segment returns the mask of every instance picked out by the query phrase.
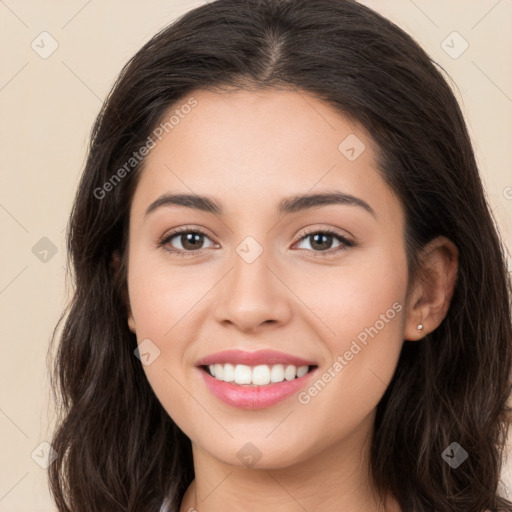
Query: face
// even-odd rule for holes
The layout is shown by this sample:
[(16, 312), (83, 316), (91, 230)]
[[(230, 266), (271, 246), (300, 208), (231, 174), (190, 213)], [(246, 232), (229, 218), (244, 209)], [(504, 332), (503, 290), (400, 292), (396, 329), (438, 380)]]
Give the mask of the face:
[[(302, 462), (325, 449), (348, 440), (372, 423), (375, 410), (393, 375), (404, 338), (407, 284), (407, 267), (404, 240), (404, 213), (398, 200), (376, 170), (373, 142), (365, 130), (317, 99), (296, 91), (238, 91), (226, 93), (196, 92), (194, 107), (181, 110), (182, 114), (149, 153), (131, 205), (128, 261), (129, 323), (139, 342), (148, 381), (165, 410), (200, 450), (227, 464), (241, 465), (246, 454), (258, 458), (258, 467), (279, 468)], [(171, 201), (169, 195), (207, 196), (211, 208), (199, 209), (195, 201)], [(313, 204), (306, 199), (294, 201), (297, 196), (331, 194), (331, 200), (319, 199)]]

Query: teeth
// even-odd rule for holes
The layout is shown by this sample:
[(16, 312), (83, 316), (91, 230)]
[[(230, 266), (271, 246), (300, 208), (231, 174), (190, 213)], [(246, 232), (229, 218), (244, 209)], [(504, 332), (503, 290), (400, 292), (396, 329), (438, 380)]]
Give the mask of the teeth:
[(270, 384), (270, 368), (266, 365), (260, 365), (254, 367), (252, 371), (252, 384), (260, 386)]
[(290, 381), (294, 379), (296, 375), (296, 367), (292, 366), (293, 365), (288, 365), (285, 369), (284, 374), (284, 378), (289, 381)]
[(297, 367), (293, 365), (286, 365), (278, 364), (270, 366), (268, 365), (258, 365), (253, 367), (246, 365), (233, 365), (228, 363), (226, 364), (215, 364), (208, 367), (210, 374), (218, 380), (229, 382), (233, 382), (240, 385), (247, 385), (264, 386), (273, 383), (278, 383), (284, 380), (290, 381), (308, 374), (309, 369), (308, 365)]
[(223, 365), (217, 364), (214, 365), (214, 370), (215, 374), (219, 380), (223, 380), (223, 374), (224, 372)]
[(299, 378), (307, 374), (309, 367), (307, 366), (302, 366), (297, 368), (297, 377)]
[(231, 382), (235, 381), (235, 367), (231, 364), (225, 364), (223, 370), (223, 380), (227, 382)]
[[(244, 365), (236, 365), (235, 370), (235, 383), (240, 384), (251, 384), (251, 367)], [(216, 378), (219, 380), (223, 380), (222, 375), (218, 375), (216, 371)], [(216, 369), (217, 371), (217, 366)]]

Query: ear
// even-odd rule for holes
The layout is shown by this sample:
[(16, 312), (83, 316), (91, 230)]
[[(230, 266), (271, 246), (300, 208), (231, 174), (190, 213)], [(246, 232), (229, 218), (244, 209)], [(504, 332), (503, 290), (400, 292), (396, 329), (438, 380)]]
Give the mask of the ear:
[[(407, 302), (404, 339), (413, 341), (421, 339), (425, 335), (435, 330), (441, 323), (448, 312), (455, 288), (457, 278), (459, 251), (453, 242), (445, 237), (441, 236), (428, 243), (421, 252), (419, 259), (421, 267), (418, 282), (414, 283), (414, 287)], [(419, 323), (423, 325), (423, 329), (419, 332), (418, 327)]]
[[(133, 317), (129, 300), (129, 297), (126, 283), (123, 283), (122, 288), (122, 298), (125, 304), (127, 314), (127, 318), (129, 329), (134, 333), (136, 332), (135, 327), (135, 323)], [(111, 262), (111, 266), (113, 270), (116, 275), (120, 272), (122, 261), (118, 251), (117, 250), (113, 252)]]

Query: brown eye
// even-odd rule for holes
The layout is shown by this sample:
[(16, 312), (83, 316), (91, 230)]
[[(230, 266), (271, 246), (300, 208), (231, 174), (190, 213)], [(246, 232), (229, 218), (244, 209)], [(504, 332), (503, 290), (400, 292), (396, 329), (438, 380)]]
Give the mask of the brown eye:
[[(336, 253), (340, 251), (345, 250), (349, 247), (355, 246), (355, 243), (349, 240), (341, 234), (331, 230), (319, 230), (315, 231), (312, 231), (308, 233), (302, 233), (302, 236), (299, 242), (308, 241), (311, 249), (314, 253), (326, 253), (326, 255)], [(340, 243), (334, 250), (330, 250), (332, 247), (334, 239), (337, 239)]]
[[(162, 239), (157, 245), (172, 253), (183, 256), (188, 254), (192, 255), (203, 249), (205, 240), (211, 240), (206, 233), (200, 230), (193, 230), (189, 228), (184, 228), (174, 231)], [(316, 256), (327, 256), (345, 250), (349, 247), (357, 245), (340, 234), (332, 230), (318, 230), (307, 233), (302, 233), (299, 243), (303, 241), (309, 241), (310, 249), (307, 249)], [(332, 250), (333, 244), (336, 239), (340, 243)], [(211, 247), (216, 245), (212, 243)]]
[(182, 233), (177, 236), (184, 250), (196, 250), (200, 248), (203, 242), (204, 235), (196, 232), (190, 232), (186, 233)]
[(163, 238), (158, 244), (159, 247), (164, 247), (167, 251), (178, 254), (183, 255), (187, 253), (193, 253), (204, 248), (203, 245), (205, 240), (210, 238), (203, 232), (199, 230), (193, 230), (186, 228), (184, 229), (176, 230)]

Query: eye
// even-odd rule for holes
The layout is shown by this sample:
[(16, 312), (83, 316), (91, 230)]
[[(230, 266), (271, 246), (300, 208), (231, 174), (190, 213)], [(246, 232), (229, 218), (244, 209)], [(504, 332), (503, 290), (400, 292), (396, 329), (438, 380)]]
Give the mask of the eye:
[[(201, 250), (205, 239), (211, 240), (206, 233), (198, 229), (192, 229), (188, 227), (184, 227), (175, 230), (165, 236), (157, 243), (157, 247), (162, 248), (169, 252), (180, 256), (193, 255)], [(345, 250), (349, 247), (355, 246), (356, 244), (342, 235), (331, 229), (326, 229), (300, 233), (301, 237), (298, 243), (305, 241), (311, 241), (310, 246), (314, 256), (325, 256)], [(331, 248), (333, 239), (337, 239), (340, 243), (338, 247), (334, 250), (330, 250)], [(177, 247), (171, 242), (175, 239), (181, 247)], [(211, 247), (216, 245), (212, 243)]]
[[(356, 244), (342, 235), (331, 229), (325, 229), (323, 230), (319, 230), (307, 232), (302, 232), (299, 242), (305, 241), (309, 241), (310, 245), (313, 249), (314, 256), (325, 256), (345, 250), (349, 247), (355, 246)], [(333, 239), (337, 239), (341, 244), (334, 250), (330, 250), (331, 248)]]
[[(201, 250), (204, 242), (204, 238), (210, 238), (203, 231), (195, 229), (190, 229), (189, 227), (185, 227), (173, 231), (158, 242), (157, 246), (163, 248), (169, 252), (174, 253), (178, 255), (183, 256), (189, 253), (193, 254), (197, 251)], [(175, 238), (181, 247), (176, 248), (170, 243)]]

